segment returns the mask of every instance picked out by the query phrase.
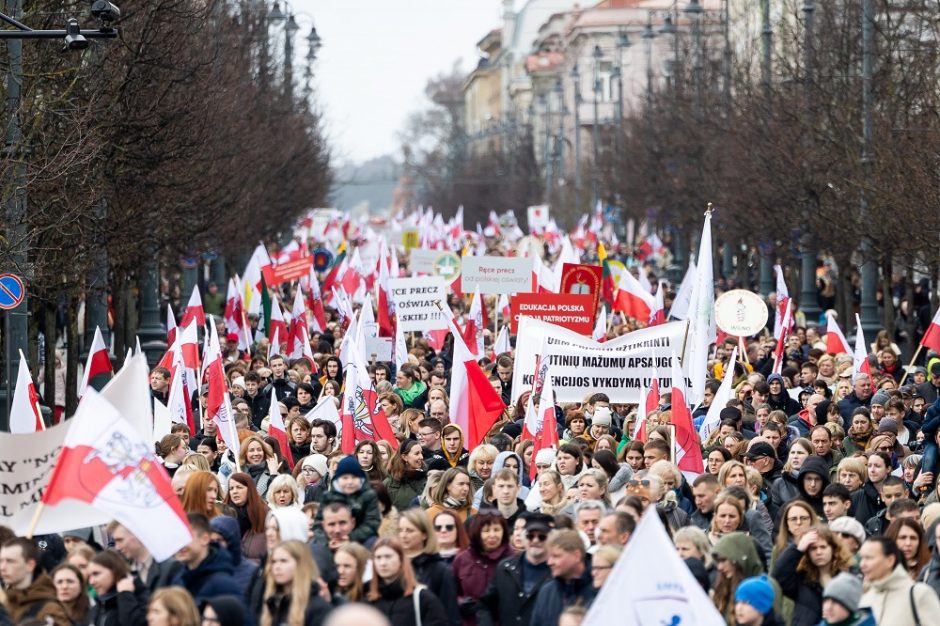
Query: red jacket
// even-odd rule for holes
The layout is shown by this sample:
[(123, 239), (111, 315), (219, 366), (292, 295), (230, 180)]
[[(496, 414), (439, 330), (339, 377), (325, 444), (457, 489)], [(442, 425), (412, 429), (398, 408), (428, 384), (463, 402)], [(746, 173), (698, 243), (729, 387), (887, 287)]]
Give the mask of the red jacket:
[[(507, 542), (506, 544), (490, 553), (481, 554), (472, 548), (467, 548), (456, 556), (452, 565), (457, 587), (458, 603), (464, 604), (471, 600), (476, 602), (483, 596), (499, 562), (505, 558), (512, 556), (515, 552)], [(474, 626), (476, 622), (475, 615), (462, 611), (464, 626)]]

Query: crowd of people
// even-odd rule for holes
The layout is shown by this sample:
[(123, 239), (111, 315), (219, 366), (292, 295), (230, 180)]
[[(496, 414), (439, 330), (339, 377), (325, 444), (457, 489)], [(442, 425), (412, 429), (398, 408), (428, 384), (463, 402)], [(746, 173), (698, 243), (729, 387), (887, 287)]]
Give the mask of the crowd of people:
[[(851, 354), (828, 354), (818, 329), (795, 328), (788, 341), (783, 367), (773, 374), (773, 337), (749, 340), (746, 360), (728, 362), (735, 340), (715, 345), (704, 401), (693, 416), (701, 425), (727, 368), (734, 368), (735, 392), (703, 446), (704, 473), (687, 477), (675, 463), (669, 392), (638, 429), (636, 406), (617, 404), (601, 393), (586, 392), (583, 402), (555, 406), (560, 445), (538, 450), (521, 436), (529, 391), (510, 404), (514, 362), (511, 352), (479, 361), (508, 408), (479, 445), (467, 450), (466, 433), (449, 419), (452, 337), (438, 350), (413, 337), (407, 364), (373, 363), (368, 372), (396, 441), (359, 440), (350, 454), (342, 452), (336, 422), (307, 417), (324, 400), (340, 403), (345, 377), (337, 352), (345, 327), (333, 310), (326, 330), (309, 337), (315, 361), (267, 355), (265, 342), (249, 360), (236, 348), (239, 339), (218, 326), (241, 451), (235, 458), (214, 423), (207, 420), (196, 433), (179, 423), (155, 446), (188, 518), (193, 540), (162, 563), (121, 523), (24, 539), (0, 527), (0, 625), (190, 626), (209, 625), (576, 626), (584, 618), (644, 515), (659, 516), (688, 568), (728, 624), (746, 626), (927, 625), (940, 620), (940, 483), (935, 480), (940, 424), (940, 356), (933, 354), (903, 382), (897, 347), (880, 335), (869, 356), (871, 374), (855, 371)], [(152, 401), (166, 403), (171, 372), (159, 367), (151, 372)], [(287, 428), (288, 450), (267, 432), (273, 399)]]

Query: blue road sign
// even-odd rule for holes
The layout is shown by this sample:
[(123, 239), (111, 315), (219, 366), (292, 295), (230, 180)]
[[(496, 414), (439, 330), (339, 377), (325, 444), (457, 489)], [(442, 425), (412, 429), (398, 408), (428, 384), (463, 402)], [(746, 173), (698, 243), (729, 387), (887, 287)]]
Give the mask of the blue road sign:
[(7, 310), (16, 308), (23, 300), (25, 296), (25, 289), (24, 284), (18, 276), (11, 274), (0, 274), (0, 309)]

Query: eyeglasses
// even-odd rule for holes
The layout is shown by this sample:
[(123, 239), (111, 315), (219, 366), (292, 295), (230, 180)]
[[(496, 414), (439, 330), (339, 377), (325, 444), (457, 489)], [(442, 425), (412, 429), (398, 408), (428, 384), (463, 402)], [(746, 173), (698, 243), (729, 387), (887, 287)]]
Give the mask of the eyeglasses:
[(811, 520), (811, 516), (788, 516), (786, 519), (787, 522), (805, 522)]
[(637, 487), (641, 486), (645, 487), (649, 487), (650, 481), (646, 479), (638, 480), (630, 479), (627, 484), (631, 487)]
[(893, 450), (893, 446), (888, 445), (886, 446), (880, 446), (876, 447), (877, 451), (888, 452), (892, 452)]
[(526, 532), (526, 538), (530, 541), (544, 541), (547, 539), (547, 535), (543, 533), (535, 532)]
[(307, 475), (311, 475), (317, 473), (316, 469), (315, 469), (311, 467), (303, 467), (301, 471), (303, 474)]
[(434, 527), (436, 531), (441, 532), (449, 532), (455, 530), (456, 526), (453, 524), (444, 524), (442, 525), (435, 525)]

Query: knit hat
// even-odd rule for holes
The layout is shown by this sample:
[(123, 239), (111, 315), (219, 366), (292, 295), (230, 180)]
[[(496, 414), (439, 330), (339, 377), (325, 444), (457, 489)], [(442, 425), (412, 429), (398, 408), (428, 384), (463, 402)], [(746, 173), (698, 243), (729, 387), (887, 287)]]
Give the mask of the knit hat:
[(843, 516), (829, 522), (829, 528), (834, 533), (845, 534), (850, 536), (857, 540), (860, 545), (864, 543), (866, 538), (865, 530), (862, 524), (853, 517)]
[(244, 377), (240, 376), (234, 378), (232, 382), (233, 387), (237, 386), (243, 389), (246, 389), (246, 385)]
[(338, 464), (334, 476), (333, 475), (334, 480), (339, 478), (344, 475), (351, 474), (365, 481), (366, 476), (359, 462), (355, 456), (345, 456)]
[(935, 502), (924, 507), (921, 514), (921, 522), (923, 528), (928, 529), (940, 518), (940, 502)]
[(319, 454), (312, 454), (303, 459), (302, 463), (302, 467), (308, 466), (313, 468), (322, 479), (328, 474), (328, 461), (325, 455)]
[(536, 465), (551, 465), (555, 460), (555, 451), (550, 448), (543, 448), (536, 453), (534, 461)]
[(893, 418), (883, 417), (879, 422), (877, 433), (890, 433), (894, 435), (898, 435), (898, 426), (896, 420)]
[(598, 425), (609, 426), (611, 425), (612, 411), (607, 407), (596, 407), (592, 419), (592, 425)]
[(735, 602), (743, 602), (750, 605), (762, 615), (766, 615), (773, 607), (775, 596), (775, 592), (766, 575), (745, 578), (738, 586), (735, 593)]
[(862, 581), (851, 573), (843, 572), (834, 577), (825, 588), (823, 594), (823, 599), (832, 599), (840, 604), (853, 614), (857, 612), (863, 589)]
[(738, 408), (734, 407), (726, 407), (720, 410), (719, 417), (720, 421), (730, 420), (736, 422), (741, 421), (743, 416), (741, 412)]
[(885, 390), (880, 390), (872, 396), (871, 400), (870, 405), (876, 405), (883, 406), (890, 400), (890, 396)]

